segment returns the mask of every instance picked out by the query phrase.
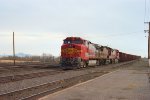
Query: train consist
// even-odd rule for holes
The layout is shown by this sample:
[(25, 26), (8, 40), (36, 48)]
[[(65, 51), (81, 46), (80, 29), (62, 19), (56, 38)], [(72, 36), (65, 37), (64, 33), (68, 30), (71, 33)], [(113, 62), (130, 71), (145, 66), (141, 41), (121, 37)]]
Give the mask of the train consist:
[(66, 37), (68, 38), (64, 39), (63, 45), (61, 47), (61, 66), (65, 68), (78, 68), (85, 67), (91, 65), (99, 65), (110, 64), (115, 63), (128, 61), (135, 60), (140, 58), (140, 56), (133, 55), (124, 53), (119, 51), (120, 50), (110, 48), (110, 47), (100, 45), (92, 43), (90, 41), (83, 39), (79, 37)]

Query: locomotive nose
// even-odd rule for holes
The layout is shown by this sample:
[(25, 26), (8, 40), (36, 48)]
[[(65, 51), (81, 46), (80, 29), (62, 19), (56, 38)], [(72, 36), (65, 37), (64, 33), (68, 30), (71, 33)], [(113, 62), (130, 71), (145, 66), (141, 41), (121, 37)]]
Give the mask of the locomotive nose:
[(81, 52), (81, 47), (75, 44), (71, 44), (67, 45), (64, 45), (62, 48), (62, 56), (64, 57), (68, 57), (66, 58), (71, 57), (79, 57)]

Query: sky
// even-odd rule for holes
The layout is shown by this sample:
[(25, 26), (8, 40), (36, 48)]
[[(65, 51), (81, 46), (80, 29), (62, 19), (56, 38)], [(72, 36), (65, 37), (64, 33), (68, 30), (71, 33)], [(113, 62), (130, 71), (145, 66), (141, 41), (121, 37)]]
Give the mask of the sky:
[(69, 36), (76, 36), (81, 37), (94, 43), (111, 47), (119, 50), (126, 53), (132, 54), (139, 55), (143, 57), (147, 57), (147, 44), (148, 34), (144, 33), (144, 29), (148, 29), (148, 25), (144, 25), (144, 21), (149, 21), (150, 17), (149, 9), (148, 4), (150, 7), (150, 0), (146, 0), (146, 7), (144, 0), (0, 0), (0, 54), (12, 54), (12, 35), (15, 31), (15, 42), (16, 54), (21, 52), (29, 54), (37, 55), (41, 55), (43, 53), (51, 54), (55, 56), (59, 56), (62, 44), (64, 39)]

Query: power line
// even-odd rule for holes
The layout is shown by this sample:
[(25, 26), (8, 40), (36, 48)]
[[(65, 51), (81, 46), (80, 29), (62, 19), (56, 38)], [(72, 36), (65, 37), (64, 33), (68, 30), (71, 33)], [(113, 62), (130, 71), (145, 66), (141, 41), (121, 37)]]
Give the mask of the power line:
[[(122, 33), (112, 34), (104, 35), (98, 36), (97, 34), (96, 37), (95, 36), (95, 35), (89, 36), (92, 37), (94, 36), (95, 38), (99, 38), (99, 37), (104, 38), (105, 38), (118, 37), (119, 35), (119, 37), (132, 35), (136, 36), (139, 35), (137, 33), (142, 33), (144, 31), (140, 31), (138, 32), (126, 33)], [(142, 34), (139, 34), (140, 35)], [(88, 35), (87, 34), (87, 36), (88, 36)]]
[(140, 33), (144, 31), (140, 31), (138, 32), (126, 33), (120, 33), (107, 35), (106, 37), (109, 37), (114, 36), (112, 37), (116, 36), (129, 35), (137, 34), (136, 35), (138, 34), (136, 33)]

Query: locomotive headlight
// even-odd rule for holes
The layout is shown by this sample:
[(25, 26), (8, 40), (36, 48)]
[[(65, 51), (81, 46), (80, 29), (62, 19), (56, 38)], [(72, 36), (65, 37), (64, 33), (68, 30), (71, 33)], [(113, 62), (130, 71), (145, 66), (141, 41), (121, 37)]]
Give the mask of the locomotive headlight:
[(69, 47), (71, 48), (72, 46), (70, 43)]

